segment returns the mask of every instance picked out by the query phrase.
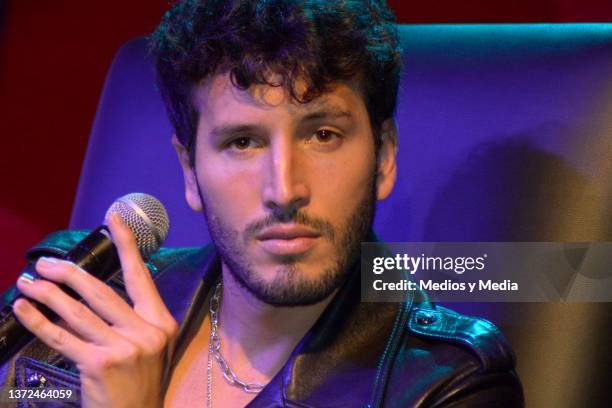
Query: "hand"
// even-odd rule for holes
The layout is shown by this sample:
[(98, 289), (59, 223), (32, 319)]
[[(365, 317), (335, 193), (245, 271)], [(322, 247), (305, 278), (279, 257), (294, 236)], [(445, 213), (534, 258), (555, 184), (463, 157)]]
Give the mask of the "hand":
[[(110, 216), (109, 227), (119, 255), (127, 292), (134, 306), (130, 306), (107, 285), (70, 262), (56, 259), (40, 258), (36, 265), (36, 271), (47, 280), (18, 279), (17, 286), (24, 295), (49, 307), (67, 323), (69, 330), (51, 322), (25, 299), (20, 299), (14, 303), (15, 315), (24, 326), (45, 343), (75, 363), (80, 372), (82, 406), (91, 407), (154, 407), (162, 405), (161, 386), (163, 372), (173, 347), (178, 329), (177, 324), (165, 306), (139, 253), (134, 236), (127, 226), (116, 216)], [(76, 301), (65, 293), (54, 282), (65, 284), (80, 294), (87, 304)]]

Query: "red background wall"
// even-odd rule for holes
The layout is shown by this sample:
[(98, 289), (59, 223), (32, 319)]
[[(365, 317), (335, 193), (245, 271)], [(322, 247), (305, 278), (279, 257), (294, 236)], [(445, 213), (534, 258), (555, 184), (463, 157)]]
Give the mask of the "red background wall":
[[(168, 0), (87, 0), (12, 0), (3, 3), (4, 17), (0, 25), (0, 128), (3, 150), (0, 160), (0, 290), (12, 282), (20, 269), (24, 251), (49, 231), (65, 228), (68, 222), (89, 132), (106, 71), (116, 50), (128, 39), (152, 31), (168, 4)], [(553, 22), (612, 21), (612, 3), (608, 0), (508, 0), (504, 1), (476, 0), (439, 0), (435, 2), (388, 1), (396, 11), (399, 21), (405, 23), (509, 22)]]

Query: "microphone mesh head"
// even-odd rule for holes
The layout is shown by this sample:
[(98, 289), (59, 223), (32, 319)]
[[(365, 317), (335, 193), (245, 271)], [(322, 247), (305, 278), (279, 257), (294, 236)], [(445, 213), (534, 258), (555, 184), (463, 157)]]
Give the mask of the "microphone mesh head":
[(111, 213), (117, 213), (132, 231), (136, 238), (137, 244), (143, 258), (147, 258), (153, 253), (159, 249), (167, 237), (169, 228), (169, 219), (166, 210), (161, 202), (154, 197), (150, 195), (142, 193), (130, 193), (116, 200), (109, 208), (105, 216), (105, 222)]

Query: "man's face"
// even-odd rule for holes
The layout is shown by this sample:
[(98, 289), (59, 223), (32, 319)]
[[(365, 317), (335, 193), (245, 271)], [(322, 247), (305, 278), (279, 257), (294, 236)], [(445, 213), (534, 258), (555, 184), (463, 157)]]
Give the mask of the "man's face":
[(187, 200), (194, 210), (204, 210), (212, 238), (221, 253), (223, 264), (245, 288), (266, 303), (283, 306), (312, 304), (321, 301), (334, 291), (343, 281), (359, 254), (360, 242), (364, 240), (372, 221), (376, 198), (384, 198), (391, 190), (395, 174), (395, 146), (383, 146), (377, 168), (374, 138), (365, 105), (360, 92), (350, 84), (338, 83), (331, 91), (305, 104), (295, 103), (281, 87), (255, 86), (244, 92), (233, 86), (227, 75), (219, 75), (194, 90), (194, 100), (200, 114), (195, 147), (195, 167), (189, 167), (186, 152), (178, 146), (185, 175)]

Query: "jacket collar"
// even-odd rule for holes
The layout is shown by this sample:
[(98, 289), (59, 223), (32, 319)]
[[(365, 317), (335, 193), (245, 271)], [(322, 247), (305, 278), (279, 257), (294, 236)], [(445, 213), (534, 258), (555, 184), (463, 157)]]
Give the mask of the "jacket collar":
[[(358, 264), (315, 324), (298, 344), (282, 369), (252, 402), (249, 406), (299, 406), (303, 407), (324, 405), (341, 406), (367, 404), (376, 406), (390, 368), (389, 360), (398, 344), (412, 304), (412, 296), (403, 303), (360, 303), (360, 273)], [(180, 327), (175, 364), (209, 309), (206, 301), (210, 291), (220, 277), (220, 259), (213, 245), (209, 245), (203, 249), (190, 252), (160, 271), (156, 279), (161, 295)]]

